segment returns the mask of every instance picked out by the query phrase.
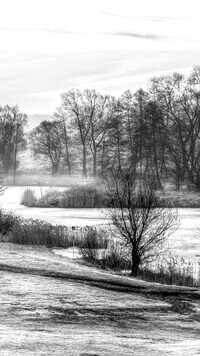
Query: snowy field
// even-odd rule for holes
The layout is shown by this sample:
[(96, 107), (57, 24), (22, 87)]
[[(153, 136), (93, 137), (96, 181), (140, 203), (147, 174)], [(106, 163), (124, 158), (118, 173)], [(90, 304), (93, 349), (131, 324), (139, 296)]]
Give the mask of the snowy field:
[[(95, 225), (108, 225), (110, 222), (101, 209), (71, 209), (49, 208), (30, 208), (20, 205), (20, 201), (22, 193), (25, 187), (8, 187), (4, 194), (0, 198), (2, 208), (8, 211), (11, 211), (16, 214), (26, 218), (31, 218), (45, 220), (55, 224), (58, 224), (74, 226)], [(181, 256), (194, 258), (198, 255), (200, 255), (200, 231), (198, 234), (198, 225), (200, 228), (200, 209), (194, 208), (178, 208), (179, 224), (178, 228), (169, 239), (169, 247), (172, 251)], [(33, 187), (39, 196), (47, 187)]]

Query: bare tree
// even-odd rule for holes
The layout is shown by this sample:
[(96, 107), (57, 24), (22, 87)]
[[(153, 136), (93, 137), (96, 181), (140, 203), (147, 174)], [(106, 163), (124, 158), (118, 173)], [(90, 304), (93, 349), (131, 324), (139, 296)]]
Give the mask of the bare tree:
[(78, 89), (73, 89), (61, 95), (63, 108), (72, 118), (74, 125), (77, 129), (79, 133), (80, 140), (82, 147), (82, 164), (83, 168), (82, 175), (86, 177), (87, 175), (87, 151), (89, 136), (91, 125), (91, 115), (93, 115), (93, 104), (91, 107), (87, 106), (86, 99), (87, 93), (87, 89), (82, 92)]
[[(182, 75), (178, 73), (168, 76), (157, 78), (153, 78), (152, 83), (152, 87), (151, 89), (157, 101), (162, 105), (164, 114), (169, 117), (170, 121), (169, 124), (176, 136), (176, 140), (180, 149), (181, 154), (180, 155), (182, 160), (181, 165), (179, 164), (181, 170), (185, 172), (186, 177), (193, 183), (197, 190), (200, 191), (200, 67), (195, 67), (190, 76), (186, 78)], [(176, 146), (176, 151), (172, 153), (176, 154), (177, 150), (177, 144)], [(173, 145), (169, 148), (173, 151)], [(182, 163), (183, 163), (184, 170), (182, 168)]]
[(103, 156), (104, 154), (103, 149), (103, 142), (110, 127), (111, 127), (112, 105), (112, 100), (109, 96), (105, 96), (101, 95), (94, 90), (87, 90), (87, 101), (90, 106), (90, 110), (92, 113), (91, 118), (91, 122), (89, 136), (90, 137), (89, 144), (93, 159), (93, 175), (95, 178), (97, 174), (98, 158), (98, 154), (101, 149), (101, 164), (104, 158)]
[(64, 163), (66, 167), (67, 165), (68, 170), (68, 174), (71, 175), (72, 167), (72, 157), (70, 148), (71, 146), (71, 138), (68, 132), (67, 123), (67, 119), (66, 112), (64, 111), (62, 106), (61, 106), (54, 112), (53, 117), (53, 118), (61, 123), (61, 127), (60, 138), (63, 140), (64, 144), (64, 148), (65, 148), (63, 153), (64, 159)]
[(4, 191), (3, 182), (4, 171), (3, 166), (2, 160), (0, 158), (0, 195), (2, 195)]
[(159, 197), (155, 191), (151, 182), (141, 182), (136, 181), (132, 174), (131, 170), (124, 171), (119, 170), (114, 172), (113, 173), (112, 177), (108, 182), (108, 195), (110, 197), (106, 213), (112, 220), (112, 222), (120, 236), (130, 248), (132, 265), (131, 274), (136, 277), (138, 274), (139, 267), (146, 261), (150, 261), (157, 255), (159, 250), (163, 245), (170, 233), (172, 232), (177, 220), (177, 215), (170, 209), (162, 208), (158, 207), (158, 201)]
[(16, 172), (18, 161), (18, 151), (25, 148), (24, 127), (26, 123), (27, 119), (27, 115), (20, 112), (17, 106), (10, 107), (9, 105), (4, 105), (6, 106), (0, 107), (0, 155), (2, 160), (4, 171), (5, 173), (11, 168), (13, 168), (14, 174), (14, 181), (15, 179)]
[(60, 163), (63, 148), (62, 141), (60, 138), (61, 123), (58, 121), (44, 121), (31, 132), (30, 137), (30, 146), (36, 158), (39, 159), (42, 157), (47, 159), (51, 164), (52, 171), (52, 175), (56, 174), (58, 170)]

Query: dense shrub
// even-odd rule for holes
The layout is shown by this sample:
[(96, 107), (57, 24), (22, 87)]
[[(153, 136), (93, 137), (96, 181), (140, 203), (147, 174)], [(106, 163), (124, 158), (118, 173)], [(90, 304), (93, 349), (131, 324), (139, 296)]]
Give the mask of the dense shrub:
[(59, 203), (59, 200), (61, 192), (58, 190), (54, 188), (55, 189), (49, 189), (47, 190), (43, 193), (41, 193), (41, 197), (37, 199), (36, 203), (35, 203), (37, 207), (58, 207)]
[(37, 198), (35, 193), (33, 189), (27, 188), (23, 191), (23, 192), (21, 200), (21, 204), (22, 204), (28, 207), (35, 207), (37, 204)]
[(114, 242), (113, 240), (110, 244), (108, 249), (104, 256), (104, 257), (101, 262), (101, 266), (105, 268), (105, 267), (110, 269), (119, 270), (130, 270), (131, 268), (131, 261), (130, 257), (129, 250), (125, 245), (118, 241)]
[(89, 185), (75, 185), (70, 188), (70, 189), (63, 192), (59, 200), (59, 203), (58, 207), (63, 208), (98, 208), (102, 207), (103, 203), (103, 195), (102, 191), (97, 189), (95, 186)]
[(82, 238), (80, 242), (80, 253), (82, 256), (82, 258), (88, 261), (93, 262), (101, 260), (105, 250), (107, 249), (108, 245), (108, 238), (104, 230), (95, 228), (93, 227), (89, 227), (85, 230), (85, 234), (82, 237)]
[(15, 216), (15, 215), (8, 213), (6, 213), (1, 210), (0, 211), (0, 234), (5, 236), (6, 235), (7, 235), (12, 231), (14, 227), (20, 220), (20, 218)]

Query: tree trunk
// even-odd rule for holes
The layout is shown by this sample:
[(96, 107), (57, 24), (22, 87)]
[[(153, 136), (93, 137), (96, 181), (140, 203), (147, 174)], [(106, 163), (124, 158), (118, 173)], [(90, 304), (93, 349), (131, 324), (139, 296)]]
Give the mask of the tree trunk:
[(93, 177), (96, 177), (97, 173), (97, 154), (96, 149), (94, 149), (93, 156)]
[(198, 177), (200, 176), (196, 177), (195, 186), (197, 192), (199, 192), (200, 190), (200, 177)]
[(66, 155), (66, 159), (68, 170), (68, 174), (71, 175), (71, 165), (69, 152), (68, 141), (67, 133), (65, 123), (63, 119), (64, 136), (65, 140), (65, 143)]
[(18, 145), (18, 135), (16, 134), (15, 148), (14, 151), (14, 163), (13, 178), (13, 183), (15, 186), (16, 182), (16, 177), (17, 165), (17, 161)]
[(86, 154), (86, 148), (84, 144), (83, 146), (83, 152), (82, 150), (83, 158), (83, 170), (82, 175), (83, 177), (87, 177), (87, 169)]
[(1, 157), (0, 158), (0, 186), (4, 185), (3, 184), (3, 180), (4, 172), (3, 165)]
[(137, 277), (138, 276), (138, 272), (140, 263), (140, 260), (136, 251), (135, 252), (135, 247), (132, 247), (132, 259), (131, 270), (131, 274), (133, 277)]
[(103, 141), (102, 148), (101, 164), (101, 176), (104, 177), (104, 163), (105, 149), (105, 141)]
[(56, 174), (58, 170), (58, 164), (57, 163), (53, 163), (52, 166), (52, 176), (56, 175)]

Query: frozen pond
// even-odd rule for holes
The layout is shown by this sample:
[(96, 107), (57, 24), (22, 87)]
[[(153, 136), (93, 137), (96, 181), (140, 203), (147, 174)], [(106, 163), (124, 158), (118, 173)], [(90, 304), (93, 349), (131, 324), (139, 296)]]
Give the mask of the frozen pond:
[[(30, 208), (20, 205), (20, 201), (22, 193), (25, 187), (8, 187), (4, 194), (0, 197), (1, 205), (4, 209), (26, 218), (31, 218), (45, 220), (55, 224), (59, 224), (75, 226), (94, 225), (106, 225), (110, 223), (109, 219), (105, 215), (103, 211), (99, 209), (71, 209), (49, 208)], [(197, 229), (200, 224), (200, 209), (194, 208), (180, 208), (178, 211), (180, 222), (178, 229), (170, 238), (169, 243), (169, 248), (173, 250), (177, 254), (194, 258), (196, 255), (200, 255), (200, 234)], [(34, 187), (38, 195), (47, 188)]]
[[(0, 201), (3, 208), (14, 213), (27, 218), (31, 218), (45, 220), (55, 224), (69, 225), (73, 226), (74, 225), (82, 226), (87, 225), (100, 225), (110, 223), (101, 210), (97, 209), (73, 209), (51, 208), (29, 208), (24, 206), (20, 204), (22, 193), (26, 187), (8, 187), (4, 194), (0, 197)], [(50, 190), (46, 187), (30, 187), (36, 191), (37, 195), (41, 195), (41, 191)], [(57, 189), (62, 189), (61, 187)]]

